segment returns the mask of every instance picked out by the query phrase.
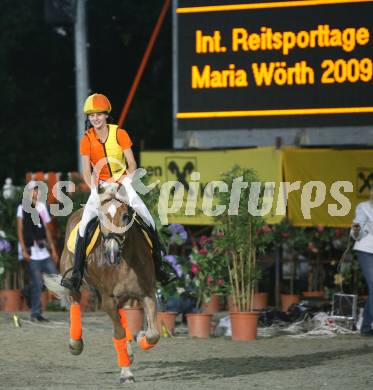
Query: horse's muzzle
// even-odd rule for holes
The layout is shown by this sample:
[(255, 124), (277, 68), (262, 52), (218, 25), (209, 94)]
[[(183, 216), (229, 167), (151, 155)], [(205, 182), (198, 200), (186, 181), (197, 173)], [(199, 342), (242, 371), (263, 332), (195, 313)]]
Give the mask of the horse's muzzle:
[(104, 241), (104, 255), (106, 259), (107, 264), (111, 265), (115, 265), (119, 264), (121, 256), (121, 248), (119, 243), (115, 238), (111, 238)]

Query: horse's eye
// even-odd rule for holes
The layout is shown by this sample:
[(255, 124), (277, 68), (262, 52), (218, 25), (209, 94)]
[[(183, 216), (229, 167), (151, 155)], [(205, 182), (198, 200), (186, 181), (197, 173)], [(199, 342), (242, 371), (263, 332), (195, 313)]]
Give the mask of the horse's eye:
[(121, 218), (122, 222), (125, 223), (128, 221), (128, 214), (123, 214)]

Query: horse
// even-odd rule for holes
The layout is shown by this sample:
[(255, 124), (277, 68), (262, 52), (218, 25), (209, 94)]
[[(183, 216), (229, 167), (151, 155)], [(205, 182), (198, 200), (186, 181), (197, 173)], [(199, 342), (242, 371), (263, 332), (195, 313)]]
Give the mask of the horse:
[[(101, 306), (111, 319), (113, 323), (113, 341), (117, 354), (120, 370), (120, 384), (133, 383), (135, 380), (130, 368), (133, 358), (131, 343), (133, 336), (128, 328), (123, 307), (132, 299), (140, 300), (143, 304), (147, 325), (146, 331), (140, 331), (135, 339), (142, 349), (150, 349), (156, 345), (160, 337), (156, 324), (155, 271), (151, 243), (144, 233), (142, 225), (136, 222), (129, 206), (118, 198), (118, 186), (112, 185), (103, 189), (99, 187), (100, 206), (98, 210), (100, 231), (99, 237), (86, 260), (83, 281), (97, 290), (101, 298)], [(70, 329), (69, 350), (74, 355), (79, 355), (83, 349), (83, 344), (80, 307), (81, 293), (74, 293), (60, 285), (61, 275), (44, 275), (45, 286), (60, 298), (66, 297), (70, 304)], [(70, 234), (81, 218), (83, 209), (79, 209), (68, 218), (64, 247), (61, 257), (60, 271), (62, 275), (70, 269), (73, 263), (73, 255), (67, 245)]]

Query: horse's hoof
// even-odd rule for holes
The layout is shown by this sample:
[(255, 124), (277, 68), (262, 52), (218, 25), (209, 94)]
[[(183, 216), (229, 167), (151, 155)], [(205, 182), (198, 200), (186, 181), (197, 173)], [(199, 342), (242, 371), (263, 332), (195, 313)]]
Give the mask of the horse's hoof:
[(71, 340), (69, 344), (69, 349), (70, 353), (76, 356), (77, 356), (81, 354), (84, 348), (84, 344), (82, 339), (78, 340)]
[(121, 372), (120, 379), (120, 384), (131, 384), (135, 383), (135, 380), (133, 375), (129, 367), (123, 367)]
[(127, 384), (131, 384), (135, 383), (135, 381), (134, 377), (130, 377), (126, 378), (120, 378), (120, 384), (124, 384), (123, 385)]

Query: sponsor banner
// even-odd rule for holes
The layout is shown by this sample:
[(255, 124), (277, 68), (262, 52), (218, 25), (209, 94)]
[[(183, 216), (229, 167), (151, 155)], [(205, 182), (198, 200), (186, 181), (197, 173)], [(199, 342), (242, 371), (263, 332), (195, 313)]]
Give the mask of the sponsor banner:
[[(260, 181), (269, 183), (273, 182), (272, 189), (274, 196), (272, 210), (266, 217), (268, 223), (278, 223), (284, 215), (274, 215), (276, 208), (283, 209), (283, 202), (282, 197), (278, 202), (278, 192), (279, 184), (282, 180), (282, 162), (281, 151), (271, 147), (256, 148), (233, 150), (191, 151), (147, 151), (141, 152), (141, 165), (151, 176), (151, 183), (158, 179), (163, 183), (169, 181), (178, 181), (184, 188), (184, 200), (180, 209), (177, 213), (169, 215), (169, 223), (208, 225), (213, 224), (213, 218), (204, 214), (201, 207), (206, 185), (212, 181), (217, 181), (221, 179), (221, 175), (231, 169), (234, 165), (255, 170)], [(185, 215), (186, 204), (192, 172), (200, 172), (197, 203), (195, 215)], [(216, 198), (218, 189), (215, 189), (214, 204), (217, 204)], [(193, 183), (197, 182), (194, 177)]]
[[(311, 226), (320, 225), (336, 227), (349, 227), (355, 214), (356, 203), (369, 199), (370, 185), (373, 185), (373, 154), (371, 150), (344, 150), (322, 149), (302, 149), (290, 148), (282, 150), (283, 157), (285, 181), (292, 183), (295, 190), (289, 193), (288, 202), (288, 216), (295, 225), (302, 226)], [(308, 204), (304, 201), (308, 197), (307, 192), (311, 194)], [(300, 181), (300, 189), (293, 183)]]

